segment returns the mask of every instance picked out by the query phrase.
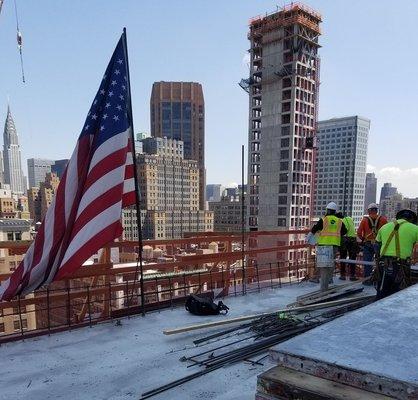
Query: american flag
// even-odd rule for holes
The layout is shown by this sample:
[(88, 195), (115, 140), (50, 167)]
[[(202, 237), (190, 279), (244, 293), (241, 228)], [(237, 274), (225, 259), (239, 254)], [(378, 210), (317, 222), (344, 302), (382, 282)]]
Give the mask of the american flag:
[(49, 208), (35, 239), (19, 266), (9, 279), (0, 285), (0, 300), (10, 300), (17, 295), (26, 295), (41, 286), (64, 277), (68, 277), (99, 249), (122, 234), (121, 218), (122, 207), (134, 204), (136, 200), (135, 191), (131, 133), (130, 94), (125, 34), (124, 32), (114, 52), (88, 114), (74, 151), (61, 180), (54, 199)]

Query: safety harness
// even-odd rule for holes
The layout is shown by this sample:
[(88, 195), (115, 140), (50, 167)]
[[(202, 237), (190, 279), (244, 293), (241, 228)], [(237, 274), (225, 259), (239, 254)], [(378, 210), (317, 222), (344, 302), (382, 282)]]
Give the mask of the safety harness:
[(368, 221), (370, 229), (371, 229), (371, 233), (370, 233), (366, 236), (366, 240), (368, 240), (372, 234), (374, 237), (374, 238), (370, 240), (374, 242), (377, 234), (380, 219), (380, 215), (378, 215), (378, 217), (374, 220), (369, 216), (367, 216)]
[(389, 236), (387, 241), (384, 247), (381, 252), (381, 256), (385, 256), (386, 250), (387, 252), (388, 247), (393, 239), (393, 237), (395, 237), (396, 257), (396, 258), (400, 259), (400, 249), (399, 230), (400, 226), (404, 224), (407, 221), (403, 221), (399, 224), (397, 220), (394, 220), (394, 228), (390, 235)]
[[(380, 291), (383, 287), (384, 281), (386, 275), (393, 275), (396, 269), (395, 283), (398, 283), (400, 288), (403, 289), (410, 285), (409, 266), (408, 260), (401, 259), (400, 254), (400, 246), (399, 229), (406, 221), (399, 222), (394, 219), (394, 229), (390, 234), (380, 254), (380, 257), (378, 261), (378, 268), (375, 269), (376, 274), (374, 277), (380, 284)], [(385, 256), (386, 252), (394, 237), (395, 239), (395, 248), (396, 256)], [(384, 275), (380, 281), (380, 275)]]

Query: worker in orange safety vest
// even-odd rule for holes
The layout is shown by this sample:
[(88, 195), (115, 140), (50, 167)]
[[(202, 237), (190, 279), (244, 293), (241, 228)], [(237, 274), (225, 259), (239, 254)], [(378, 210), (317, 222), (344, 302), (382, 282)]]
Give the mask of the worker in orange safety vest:
[[(363, 247), (363, 261), (373, 261), (374, 257), (378, 255), (379, 247), (376, 242), (377, 231), (388, 222), (386, 217), (379, 214), (378, 211), (378, 205), (374, 203), (368, 204), (368, 215), (364, 216), (357, 230), (357, 235)], [(373, 267), (370, 265), (364, 265), (364, 277), (368, 277), (371, 275)], [(366, 280), (365, 284), (370, 284), (372, 283)]]

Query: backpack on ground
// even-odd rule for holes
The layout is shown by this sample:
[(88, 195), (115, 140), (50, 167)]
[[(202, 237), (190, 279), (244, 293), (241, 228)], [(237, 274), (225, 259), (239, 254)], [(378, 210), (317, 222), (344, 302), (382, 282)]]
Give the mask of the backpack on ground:
[(203, 316), (206, 315), (210, 315), (227, 314), (229, 309), (222, 301), (219, 301), (217, 305), (212, 299), (208, 298), (204, 298), (191, 294), (187, 299), (185, 305), (186, 310), (190, 312), (191, 314)]

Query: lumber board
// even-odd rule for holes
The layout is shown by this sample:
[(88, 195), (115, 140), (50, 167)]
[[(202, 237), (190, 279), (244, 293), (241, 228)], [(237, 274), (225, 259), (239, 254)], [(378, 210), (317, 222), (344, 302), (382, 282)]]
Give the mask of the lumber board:
[(296, 398), (299, 400), (389, 400), (394, 398), (388, 396), (368, 391), (358, 388), (319, 377), (314, 376), (285, 367), (276, 366), (258, 376), (257, 391), (261, 394), (265, 394), (272, 399), (292, 399)]
[(255, 396), (255, 400), (287, 400), (282, 397), (273, 396), (275, 397), (273, 397), (261, 392), (257, 391)]
[(403, 400), (415, 399), (418, 392), (411, 384), (391, 378), (379, 375), (366, 371), (356, 370), (358, 369), (340, 366), (334, 363), (329, 363), (316, 359), (282, 353), (274, 347), (269, 350), (270, 355), (270, 359), (282, 368), (287, 368), (304, 374), (344, 385), (349, 385), (354, 388), (363, 389), (367, 387), (368, 391), (381, 394), (389, 397)]
[(352, 295), (360, 292), (364, 290), (364, 286), (357, 286), (359, 287), (346, 288), (345, 290), (334, 292), (336, 293), (331, 293), (321, 297), (317, 297), (312, 299), (308, 299), (302, 300), (297, 303), (297, 305), (303, 306), (328, 301), (335, 300), (338, 298)]
[(238, 317), (234, 318), (225, 319), (217, 321), (192, 325), (171, 329), (163, 330), (163, 334), (170, 335), (182, 333), (201, 329), (205, 329), (224, 325), (237, 323), (250, 320), (277, 313), (310, 311), (323, 308), (327, 308), (335, 306), (369, 300), (375, 297), (374, 295), (367, 295), (346, 299), (342, 299), (323, 303), (319, 303), (300, 307), (279, 309), (272, 312), (269, 312)]
[(298, 301), (303, 300), (309, 298), (320, 297), (329, 293), (335, 293), (339, 291), (345, 290), (345, 289), (362, 283), (365, 279), (360, 279), (356, 281), (351, 281), (347, 283), (339, 285), (335, 285), (331, 286), (328, 290), (324, 291), (317, 290), (317, 291), (310, 292), (303, 295), (297, 296), (296, 299)]

